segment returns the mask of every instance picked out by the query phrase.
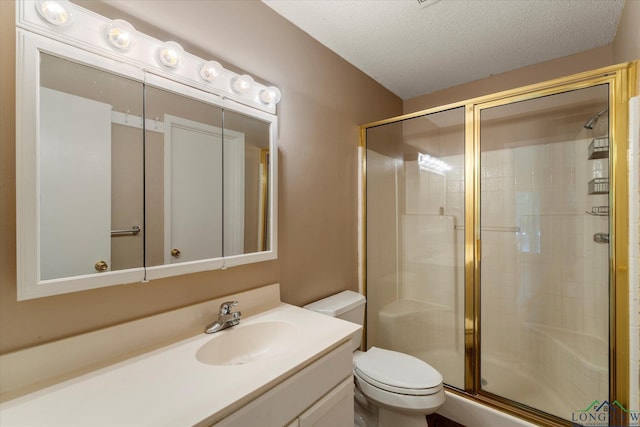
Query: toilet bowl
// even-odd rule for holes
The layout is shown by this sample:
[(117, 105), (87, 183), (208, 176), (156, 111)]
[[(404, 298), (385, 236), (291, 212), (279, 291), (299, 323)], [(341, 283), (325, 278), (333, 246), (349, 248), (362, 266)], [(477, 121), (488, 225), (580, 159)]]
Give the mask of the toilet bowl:
[[(442, 375), (435, 369), (420, 359), (399, 352), (373, 347), (365, 352), (359, 351), (361, 335), (352, 338), (352, 347), (354, 351), (353, 364), (354, 381), (356, 386), (354, 407), (355, 413), (354, 424), (358, 426), (377, 427), (427, 427), (426, 415), (436, 412), (445, 401)], [(365, 300), (363, 296), (353, 291), (345, 291), (304, 306), (307, 309), (360, 324), (364, 322), (364, 310)]]

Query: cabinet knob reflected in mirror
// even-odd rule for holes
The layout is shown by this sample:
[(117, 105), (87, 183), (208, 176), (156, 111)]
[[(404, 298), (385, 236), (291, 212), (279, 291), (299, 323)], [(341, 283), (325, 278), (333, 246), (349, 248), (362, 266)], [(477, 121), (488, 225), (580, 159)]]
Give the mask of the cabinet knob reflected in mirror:
[(99, 272), (107, 271), (108, 269), (108, 265), (105, 261), (101, 260), (101, 261), (96, 262), (94, 266), (95, 270)]
[(181, 253), (180, 250), (174, 248), (173, 250), (172, 248), (171, 255), (175, 258), (176, 258), (180, 257)]

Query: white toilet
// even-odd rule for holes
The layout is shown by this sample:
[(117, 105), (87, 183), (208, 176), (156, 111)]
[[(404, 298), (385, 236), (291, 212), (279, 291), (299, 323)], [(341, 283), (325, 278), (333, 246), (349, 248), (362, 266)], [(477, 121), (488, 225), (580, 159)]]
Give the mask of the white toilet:
[[(356, 387), (355, 394), (355, 425), (373, 427), (427, 427), (426, 415), (436, 412), (444, 402), (445, 398), (442, 375), (428, 364), (421, 360), (406, 354), (374, 347), (365, 352), (359, 351), (361, 336), (353, 337), (353, 370)], [(307, 305), (304, 308), (362, 325), (364, 320), (365, 297), (360, 294), (352, 291), (344, 291)]]

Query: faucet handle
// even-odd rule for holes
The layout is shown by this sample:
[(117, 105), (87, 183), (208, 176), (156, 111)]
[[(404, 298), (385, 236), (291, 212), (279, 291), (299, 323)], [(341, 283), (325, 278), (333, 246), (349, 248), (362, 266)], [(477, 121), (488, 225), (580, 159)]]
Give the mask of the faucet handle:
[(224, 302), (220, 305), (220, 309), (219, 314), (221, 315), (225, 315), (230, 313), (233, 306), (234, 306), (238, 305), (238, 301), (227, 301), (229, 302)]

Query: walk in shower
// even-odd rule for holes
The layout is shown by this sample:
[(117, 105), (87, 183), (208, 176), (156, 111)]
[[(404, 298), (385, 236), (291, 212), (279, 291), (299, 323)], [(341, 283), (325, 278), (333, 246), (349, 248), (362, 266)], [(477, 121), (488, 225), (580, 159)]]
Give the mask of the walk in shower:
[(362, 136), (364, 221), (363, 234), (364, 264), (362, 277), (367, 296), (367, 347), (375, 346), (405, 352), (426, 361), (441, 372), (450, 391), (511, 411), (543, 425), (575, 424), (577, 412), (594, 410), (592, 402), (625, 402), (624, 365), (615, 360), (624, 345), (616, 336), (624, 326), (625, 278), (615, 272), (616, 256), (625, 255), (626, 230), (624, 201), (627, 192), (621, 177), (625, 175), (624, 101), (620, 93), (625, 76), (623, 66), (559, 80), (416, 113), (363, 126)]

